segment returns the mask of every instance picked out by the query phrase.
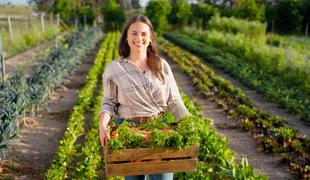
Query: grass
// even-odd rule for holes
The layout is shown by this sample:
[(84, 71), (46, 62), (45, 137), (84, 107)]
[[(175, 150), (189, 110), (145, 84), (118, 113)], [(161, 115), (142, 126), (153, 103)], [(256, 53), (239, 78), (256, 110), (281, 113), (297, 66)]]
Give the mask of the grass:
[(37, 45), (38, 44), (48, 40), (52, 39), (54, 35), (54, 26), (52, 22), (50, 21), (45, 20), (45, 31), (42, 30), (41, 23), (40, 19), (33, 19), (35, 20), (27, 21), (16, 21), (12, 20), (11, 24), (13, 33), (13, 41), (11, 40), (7, 21), (0, 21), (0, 32), (2, 40), (2, 44), (3, 52), (5, 58), (9, 57), (21, 52), (25, 51), (25, 50)]
[(31, 14), (33, 11), (33, 7), (31, 6), (23, 6), (7, 5), (0, 5), (0, 15), (22, 15)]
[[(24, 51), (41, 43), (52, 39), (54, 35), (54, 26), (52, 21), (45, 20), (45, 31), (42, 30), (40, 18), (32, 17), (31, 15), (34, 11), (33, 6), (21, 6), (9, 5), (0, 5), (0, 33), (2, 41), (2, 46), (4, 57), (7, 58)], [(11, 23), (13, 34), (13, 41), (10, 37), (9, 29), (8, 24), (7, 17), (11, 15)]]

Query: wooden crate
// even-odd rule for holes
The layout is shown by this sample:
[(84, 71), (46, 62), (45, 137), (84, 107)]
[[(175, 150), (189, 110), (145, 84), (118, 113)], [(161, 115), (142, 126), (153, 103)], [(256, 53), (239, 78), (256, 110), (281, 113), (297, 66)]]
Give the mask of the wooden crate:
[(198, 162), (197, 157), (199, 153), (199, 145), (193, 145), (191, 146), (180, 150), (173, 148), (160, 148), (156, 149), (150, 148), (126, 149), (119, 152), (109, 152), (105, 153), (106, 169), (106, 176), (128, 176), (133, 175), (156, 174), (160, 173), (181, 172), (185, 172), (195, 170), (197, 166)]

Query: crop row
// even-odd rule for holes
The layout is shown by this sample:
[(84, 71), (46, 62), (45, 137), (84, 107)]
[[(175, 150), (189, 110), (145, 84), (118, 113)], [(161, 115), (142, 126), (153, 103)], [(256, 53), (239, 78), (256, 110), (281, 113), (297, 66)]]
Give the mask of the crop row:
[(76, 153), (76, 148), (75, 143), (78, 137), (84, 134), (84, 129), (85, 113), (89, 108), (91, 104), (93, 96), (97, 89), (99, 78), (102, 73), (105, 62), (105, 58), (112, 48), (113, 34), (108, 34), (105, 39), (100, 48), (93, 65), (89, 71), (86, 78), (86, 82), (84, 86), (80, 91), (78, 97), (78, 102), (74, 107), (67, 125), (67, 129), (64, 135), (64, 137), (59, 143), (58, 150), (52, 162), (52, 164), (45, 174), (45, 179), (62, 179), (67, 178), (67, 171), (71, 164)]
[(292, 171), (297, 173), (300, 177), (305, 178), (309, 177), (309, 173), (310, 143), (308, 139), (298, 131), (287, 126), (287, 122), (282, 118), (270, 115), (269, 113), (260, 111), (241, 90), (234, 87), (227, 81), (218, 76), (209, 68), (201, 62), (200, 58), (173, 45), (163, 40), (161, 44), (161, 49), (170, 59), (179, 64), (182, 70), (186, 72), (192, 80), (193, 84), (200, 88), (208, 98), (216, 102), (226, 112), (227, 116), (239, 122), (244, 130), (252, 132), (254, 138), (264, 152), (269, 153), (274, 152), (282, 155), (282, 162), (289, 164)]
[[(185, 35), (176, 32), (174, 33), (166, 33), (165, 36), (169, 39), (186, 49), (196, 54), (234, 76), (250, 87), (255, 89), (259, 92), (264, 94), (267, 99), (279, 103), (280, 107), (285, 108), (292, 112), (301, 114), (301, 119), (305, 121), (310, 121), (310, 101), (309, 88), (310, 76), (307, 67), (310, 65), (301, 59), (295, 58), (296, 62), (292, 62), (293, 54), (290, 54), (289, 61), (283, 58), (284, 54), (279, 53), (275, 55), (270, 55), (271, 52), (264, 51), (258, 48), (258, 45), (246, 46), (250, 43), (244, 44), (247, 42), (240, 39), (232, 38), (228, 41), (223, 34), (219, 40), (215, 37), (220, 34), (208, 32), (208, 43), (197, 41), (198, 37), (206, 39), (206, 36), (192, 33)], [(299, 56), (297, 53), (293, 55)], [(235, 43), (229, 43), (230, 41)], [(243, 43), (237, 43), (241, 41)]]
[(59, 49), (55, 49), (48, 55), (47, 59), (43, 61), (38, 65), (34, 67), (34, 69), (29, 76), (20, 71), (13, 75), (3, 83), (0, 84), (0, 118), (1, 122), (0, 129), (0, 148), (3, 148), (7, 146), (9, 140), (15, 137), (18, 132), (19, 120), (24, 116), (27, 111), (36, 106), (42, 105), (47, 99), (50, 92), (57, 86), (61, 84), (66, 76), (71, 73), (80, 62), (82, 56), (92, 47), (93, 47), (98, 38), (99, 31), (96, 29), (91, 29), (84, 32), (76, 32), (68, 36), (60, 47)]
[[(103, 168), (103, 163), (101, 153), (102, 148), (99, 141), (99, 135), (98, 131), (99, 127), (99, 119), (98, 115), (100, 111), (101, 106), (101, 102), (103, 94), (103, 84), (101, 84), (98, 95), (95, 100), (92, 114), (92, 118), (90, 124), (90, 129), (86, 137), (85, 142), (82, 148), (80, 160), (74, 168), (72, 173), (73, 177), (72, 179), (98, 179), (99, 175), (97, 172), (101, 168)], [(113, 59), (117, 59), (119, 54), (115, 53), (116, 51), (116, 42), (120, 35), (119, 33), (115, 33), (113, 38), (115, 38), (111, 41), (110, 50), (106, 54), (104, 58), (104, 63), (103, 68)]]

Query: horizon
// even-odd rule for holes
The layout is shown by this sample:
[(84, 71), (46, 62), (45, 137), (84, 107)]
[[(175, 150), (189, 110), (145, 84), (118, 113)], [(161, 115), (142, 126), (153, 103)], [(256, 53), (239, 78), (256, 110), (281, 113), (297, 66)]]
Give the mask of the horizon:
[(28, 5), (28, 0), (0, 0), (0, 4), (3, 5), (7, 5), (5, 4), (11, 3), (13, 5), (28, 6), (29, 4)]
[[(10, 3), (13, 5), (17, 5), (26, 6), (30, 5), (28, 3), (29, 0), (0, 0), (0, 5), (4, 5)], [(140, 0), (140, 5), (143, 7), (145, 7), (149, 0)]]

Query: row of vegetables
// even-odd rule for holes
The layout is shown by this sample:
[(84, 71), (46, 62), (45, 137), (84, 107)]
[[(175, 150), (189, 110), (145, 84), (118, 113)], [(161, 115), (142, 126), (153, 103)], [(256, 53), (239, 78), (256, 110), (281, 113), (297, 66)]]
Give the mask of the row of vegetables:
[[(73, 175), (73, 179), (99, 179), (100, 175), (97, 170), (103, 169), (104, 162), (102, 156), (102, 148), (99, 141), (99, 135), (98, 131), (99, 127), (99, 114), (101, 106), (101, 102), (103, 94), (103, 85), (101, 82), (98, 94), (95, 99), (93, 108), (92, 117), (90, 124), (90, 129), (86, 136), (84, 144), (82, 145), (82, 149), (80, 159), (72, 173)], [(118, 54), (116, 50), (117, 41), (120, 37), (120, 33), (113, 33), (113, 40), (110, 41), (109, 47), (104, 57), (104, 63), (103, 68), (113, 59), (118, 59)]]
[(301, 115), (301, 119), (310, 123), (310, 104), (309, 83), (310, 85), (309, 63), (307, 63), (307, 56), (289, 49), (273, 48), (257, 43), (251, 42), (241, 35), (243, 34), (236, 35), (214, 31), (199, 32), (192, 30), (186, 30), (181, 33), (180, 32), (166, 33), (165, 36), (184, 48), (196, 54), (235, 77), (248, 86), (264, 94), (266, 98), (279, 104), (279, 106), (285, 108), (291, 112), (296, 113)]
[[(251, 132), (257, 143), (264, 152), (269, 153), (279, 153), (282, 157), (282, 162), (290, 165), (292, 172), (296, 173), (299, 177), (306, 179), (310, 177), (310, 142), (304, 135), (288, 126), (286, 120), (279, 117), (273, 116), (266, 112), (260, 111), (250, 99), (244, 95), (243, 91), (232, 86), (228, 81), (224, 80), (218, 76), (208, 67), (202, 63), (200, 58), (173, 45), (165, 40), (161, 40), (161, 49), (170, 59), (179, 64), (182, 70), (188, 74), (192, 80), (192, 83), (198, 87), (210, 99), (217, 103), (221, 107), (222, 107), (227, 116), (239, 123), (243, 130)], [(169, 38), (172, 38), (169, 33)]]
[(58, 49), (53, 49), (49, 55), (37, 65), (33, 69), (30, 75), (26, 75), (24, 72), (20, 71), (16, 73), (0, 84), (0, 122), (1, 120), (0, 129), (0, 149), (6, 147), (11, 139), (17, 136), (20, 120), (30, 109), (41, 105), (46, 102), (49, 94), (56, 87), (61, 84), (67, 75), (73, 72), (74, 68), (81, 62), (81, 57), (89, 50), (93, 47), (100, 36), (100, 31), (97, 29), (91, 29), (81, 32), (75, 32), (71, 34), (60, 44)]
[(112, 58), (115, 47), (119, 34), (115, 33), (108, 33), (97, 54), (93, 65), (89, 71), (86, 78), (86, 82), (82, 89), (79, 91), (77, 104), (74, 107), (67, 125), (67, 129), (63, 138), (59, 143), (58, 150), (55, 155), (50, 168), (45, 172), (45, 179), (59, 179), (74, 178), (80, 179), (79, 176), (88, 177), (97, 176), (92, 172), (95, 172), (98, 165), (99, 157), (90, 156), (93, 151), (99, 150), (98, 133), (98, 127), (95, 131), (93, 126), (98, 126), (97, 112), (98, 110), (98, 98), (102, 97), (102, 91), (100, 91), (98, 97), (94, 103), (94, 114), (91, 121), (91, 129), (86, 137), (86, 141), (81, 154), (81, 162), (78, 164), (73, 174), (69, 173), (71, 167), (73, 169), (73, 161), (77, 156), (79, 144), (76, 143), (77, 139), (85, 133), (84, 127), (85, 121), (85, 115), (92, 105), (93, 97), (97, 91), (101, 76), (105, 66)]

